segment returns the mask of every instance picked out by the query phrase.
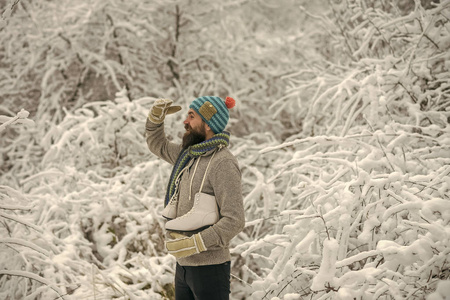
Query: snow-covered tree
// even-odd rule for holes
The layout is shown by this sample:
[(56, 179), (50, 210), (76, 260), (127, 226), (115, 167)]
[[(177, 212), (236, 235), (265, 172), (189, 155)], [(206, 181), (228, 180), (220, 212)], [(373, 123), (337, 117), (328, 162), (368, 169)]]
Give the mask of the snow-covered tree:
[(449, 58), (448, 1), (425, 8), (417, 2), (400, 13), (393, 9), (383, 10), (377, 2), (343, 2), (338, 6), (333, 6), (334, 16), (322, 19), (329, 31), (322, 33), (334, 41), (326, 48), (330, 59), (317, 66), (306, 68), (285, 77), (290, 84), (286, 95), (271, 106), (276, 111), (274, 117), (290, 116), (299, 131), (280, 145), (261, 149), (262, 156), (272, 161), (270, 170), (262, 175), (260, 170), (249, 169), (254, 179), (248, 183), (254, 187), (246, 199), (246, 204), (253, 217), (247, 232), (251, 239), (234, 249), (245, 258), (245, 265), (250, 266), (253, 295), (256, 299), (351, 299), (422, 299), (435, 289), (439, 280), (449, 280), (449, 213), (450, 145)]
[[(296, 1), (292, 0), (224, 1), (39, 1), (3, 0), (0, 24), (0, 263), (0, 298), (57, 299), (112, 299), (173, 299), (174, 258), (165, 253), (162, 237), (163, 225), (160, 215), (170, 166), (148, 153), (143, 136), (144, 120), (154, 99), (168, 97), (185, 106), (196, 96), (210, 94), (235, 97), (238, 103), (231, 116), (232, 148), (242, 168), (247, 227), (233, 240), (232, 299), (363, 299), (438, 298), (448, 289), (450, 238), (449, 190), (450, 182), (449, 21), (450, 1), (404, 1)], [(172, 140), (180, 140), (182, 113), (166, 119)]]

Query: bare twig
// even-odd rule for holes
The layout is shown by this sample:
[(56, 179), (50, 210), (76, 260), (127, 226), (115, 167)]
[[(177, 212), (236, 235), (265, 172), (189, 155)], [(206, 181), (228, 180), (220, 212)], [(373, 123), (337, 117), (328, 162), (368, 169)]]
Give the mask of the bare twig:
[(175, 5), (175, 38), (172, 46), (171, 53), (171, 57), (168, 61), (167, 63), (171, 71), (173, 78), (177, 81), (178, 81), (180, 77), (179, 73), (175, 68), (175, 60), (174, 62), (177, 52), (177, 47), (179, 40), (180, 33), (181, 27), (181, 18), (182, 14), (180, 11), (179, 5)]

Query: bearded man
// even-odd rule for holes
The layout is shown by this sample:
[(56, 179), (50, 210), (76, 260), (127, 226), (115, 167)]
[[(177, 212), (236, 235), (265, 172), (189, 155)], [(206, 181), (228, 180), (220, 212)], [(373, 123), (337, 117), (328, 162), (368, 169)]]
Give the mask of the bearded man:
[(229, 248), (230, 240), (243, 230), (245, 224), (241, 180), (241, 174), (237, 160), (228, 148), (231, 133), (224, 131), (229, 119), (229, 111), (235, 104), (234, 99), (227, 97), (225, 101), (215, 96), (204, 96), (195, 99), (190, 105), (184, 125), (186, 131), (181, 144), (170, 142), (166, 137), (164, 129), (164, 120), (166, 115), (182, 110), (180, 106), (172, 106), (172, 100), (161, 99), (154, 102), (146, 122), (146, 141), (151, 152), (174, 166), (168, 184), (165, 199), (165, 207), (162, 214), (168, 221), (165, 225), (167, 231), (165, 244), (168, 252), (176, 257), (175, 294), (177, 300), (200, 300), (229, 299), (231, 258)]

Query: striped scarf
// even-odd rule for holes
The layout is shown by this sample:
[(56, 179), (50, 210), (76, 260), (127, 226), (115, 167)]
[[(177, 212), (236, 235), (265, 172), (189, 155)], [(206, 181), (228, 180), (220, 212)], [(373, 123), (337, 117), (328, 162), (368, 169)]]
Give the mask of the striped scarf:
[(222, 145), (226, 147), (230, 144), (229, 143), (230, 133), (225, 131), (216, 134), (210, 139), (206, 141), (193, 145), (182, 151), (178, 157), (176, 162), (173, 168), (168, 185), (165, 199), (164, 206), (166, 206), (174, 195), (176, 191), (177, 187), (177, 178), (188, 163), (192, 158), (196, 158), (202, 155), (207, 152), (212, 150)]

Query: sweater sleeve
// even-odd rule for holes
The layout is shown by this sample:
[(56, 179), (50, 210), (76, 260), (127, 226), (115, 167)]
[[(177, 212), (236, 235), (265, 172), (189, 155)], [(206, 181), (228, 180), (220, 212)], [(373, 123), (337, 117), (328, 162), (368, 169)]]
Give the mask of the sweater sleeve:
[(244, 229), (245, 221), (241, 181), (241, 173), (236, 160), (227, 158), (219, 162), (217, 166), (211, 174), (210, 181), (211, 182), (219, 209), (220, 218), (217, 223), (201, 232), (201, 235), (207, 249), (219, 247), (222, 248), (228, 247), (230, 240)]
[(169, 141), (166, 136), (164, 129), (164, 123), (160, 124), (155, 124), (151, 122), (147, 119), (146, 124), (145, 138), (149, 149), (152, 153), (166, 161), (174, 165), (175, 164), (179, 154), (182, 150), (182, 146)]

